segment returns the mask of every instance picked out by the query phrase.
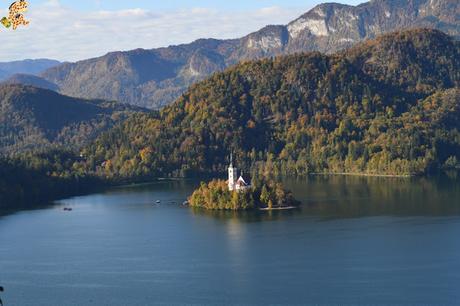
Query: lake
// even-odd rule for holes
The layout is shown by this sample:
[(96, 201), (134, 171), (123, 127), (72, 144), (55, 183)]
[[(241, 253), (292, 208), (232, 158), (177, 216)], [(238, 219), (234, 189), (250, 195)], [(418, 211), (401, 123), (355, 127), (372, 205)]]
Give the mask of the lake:
[[(238, 213), (228, 212), (208, 212), (185, 208), (180, 205), (200, 182), (194, 181), (166, 181), (143, 185), (119, 187), (101, 193), (62, 200), (42, 209), (22, 212), (0, 217), (0, 283), (6, 290), (0, 295), (6, 305), (183, 305), (248, 304), (261, 305), (328, 304), (460, 304), (460, 178), (452, 177), (424, 178), (375, 178), (332, 176), (319, 176), (301, 180), (286, 180), (286, 185), (303, 204), (302, 209), (293, 211)], [(71, 212), (62, 211), (64, 207), (74, 208)]]

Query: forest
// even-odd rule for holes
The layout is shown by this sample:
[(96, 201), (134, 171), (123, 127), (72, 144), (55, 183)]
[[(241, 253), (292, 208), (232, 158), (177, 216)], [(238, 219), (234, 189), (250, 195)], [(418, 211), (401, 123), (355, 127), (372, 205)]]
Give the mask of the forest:
[(88, 144), (104, 131), (125, 120), (129, 114), (145, 111), (143, 109), (118, 103), (99, 100), (87, 100), (68, 97), (49, 90), (22, 85), (16, 85), (0, 84), (0, 155), (13, 156), (29, 151), (40, 151), (63, 147), (70, 149), (77, 150)]
[(241, 63), (204, 81), (194, 85), (173, 104), (157, 112), (120, 110), (125, 120), (113, 120), (109, 111), (110, 126), (102, 129), (94, 140), (71, 141), (79, 138), (78, 128), (68, 139), (78, 147), (57, 142), (52, 146), (24, 150), (2, 161), (0, 184), (2, 203), (20, 198), (26, 199), (82, 190), (89, 186), (146, 180), (159, 177), (186, 177), (222, 173), (227, 169), (229, 152), (233, 152), (240, 168), (251, 169), (253, 178), (271, 175), (301, 176), (316, 173), (336, 173), (404, 176), (423, 175), (446, 169), (460, 169), (460, 42), (437, 30), (419, 29), (387, 34), (344, 51), (331, 55), (307, 53)]
[(230, 151), (234, 151), (241, 165), (256, 174), (273, 173), (280, 175), (304, 175), (314, 173), (347, 173), (377, 175), (421, 175), (447, 168), (458, 168), (460, 155), (460, 103), (460, 43), (440, 31), (421, 29), (388, 34), (345, 51), (330, 56), (317, 53), (300, 54), (240, 64), (193, 86), (172, 105), (158, 113), (136, 114), (99, 137), (84, 150), (87, 170), (111, 179), (164, 176), (190, 176), (224, 171)]
[(72, 152), (68, 152), (61, 150), (53, 150), (45, 153), (30, 152), (14, 159), (0, 158), (0, 210), (5, 209), (28, 209), (43, 205), (47, 205), (49, 201), (63, 197), (92, 191), (105, 186), (109, 182), (83, 172), (73, 166), (78, 164), (77, 158)]

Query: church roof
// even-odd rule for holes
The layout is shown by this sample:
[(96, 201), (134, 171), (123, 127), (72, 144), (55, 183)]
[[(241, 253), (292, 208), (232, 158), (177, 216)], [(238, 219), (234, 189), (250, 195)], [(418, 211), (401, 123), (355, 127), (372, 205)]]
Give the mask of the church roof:
[(240, 176), (236, 183), (238, 185), (243, 186), (247, 186), (250, 185), (246, 182), (242, 176)]

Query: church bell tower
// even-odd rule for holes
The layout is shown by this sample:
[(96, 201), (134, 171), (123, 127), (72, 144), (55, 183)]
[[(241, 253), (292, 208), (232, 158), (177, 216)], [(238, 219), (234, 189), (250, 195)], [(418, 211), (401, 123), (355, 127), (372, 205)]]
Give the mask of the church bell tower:
[(230, 164), (228, 170), (228, 186), (230, 191), (234, 191), (237, 178), (237, 168), (233, 166), (233, 156), (231, 152), (230, 159)]

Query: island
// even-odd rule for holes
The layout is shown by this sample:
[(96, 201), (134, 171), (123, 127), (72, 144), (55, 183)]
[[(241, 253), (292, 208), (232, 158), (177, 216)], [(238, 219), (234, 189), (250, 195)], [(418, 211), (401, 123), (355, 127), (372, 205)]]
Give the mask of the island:
[(282, 184), (269, 180), (260, 180), (252, 185), (243, 177), (242, 173), (237, 180), (237, 168), (233, 166), (232, 157), (230, 157), (230, 165), (228, 169), (228, 181), (214, 179), (208, 183), (202, 182), (199, 188), (189, 197), (188, 202), (191, 207), (202, 208), (212, 210), (280, 210), (296, 209), (300, 203), (295, 199), (290, 191), (285, 190)]

